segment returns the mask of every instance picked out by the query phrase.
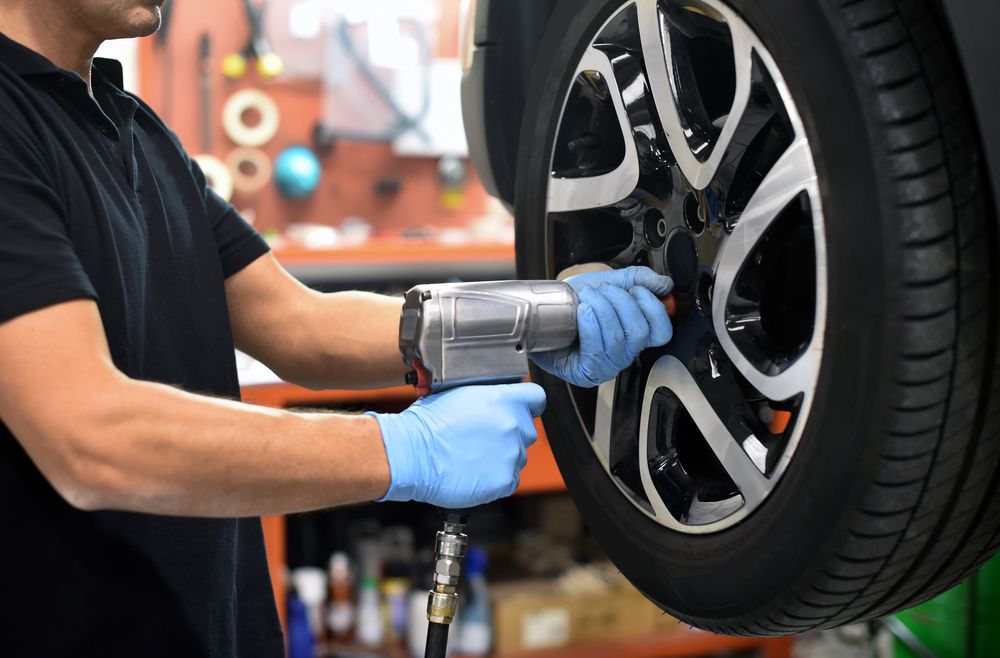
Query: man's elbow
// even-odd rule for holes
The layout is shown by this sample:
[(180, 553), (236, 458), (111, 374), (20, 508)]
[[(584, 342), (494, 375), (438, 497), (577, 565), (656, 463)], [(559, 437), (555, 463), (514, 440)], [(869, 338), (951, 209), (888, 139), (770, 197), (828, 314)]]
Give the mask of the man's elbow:
[(90, 512), (106, 509), (111, 507), (105, 499), (95, 488), (79, 482), (65, 479), (51, 479), (50, 482), (59, 495), (71, 506), (82, 511)]
[(51, 430), (47, 443), (59, 448), (42, 471), (58, 494), (74, 508), (85, 511), (121, 508), (129, 487), (128, 480), (119, 448), (125, 437), (116, 434), (115, 428), (98, 420), (85, 420), (77, 419), (75, 423)]

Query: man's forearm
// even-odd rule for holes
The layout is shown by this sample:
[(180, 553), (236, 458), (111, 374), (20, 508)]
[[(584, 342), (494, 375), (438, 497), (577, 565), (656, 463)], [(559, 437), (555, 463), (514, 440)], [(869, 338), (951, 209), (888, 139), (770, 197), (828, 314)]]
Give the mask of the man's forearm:
[(405, 367), (398, 350), (398, 329), (402, 298), (359, 292), (322, 293), (309, 289), (289, 275), (271, 254), (267, 254), (225, 281), (231, 323), (237, 347), (263, 362), (285, 380), (312, 388), (367, 389), (394, 385), (403, 383)]
[(102, 400), (90, 399), (74, 423), (72, 443), (74, 447), (73, 473), (63, 495), (85, 509), (113, 509), (172, 515), (223, 517), (297, 512), (381, 498), (389, 486), (389, 469), (377, 422), (368, 416), (293, 413), (191, 394), (163, 385), (126, 379)]
[(314, 293), (293, 333), (295, 349), (282, 349), (279, 356), (268, 364), (284, 379), (300, 385), (318, 389), (341, 388), (358, 390), (401, 385), (406, 369), (398, 350), (398, 329), (402, 298), (363, 292)]

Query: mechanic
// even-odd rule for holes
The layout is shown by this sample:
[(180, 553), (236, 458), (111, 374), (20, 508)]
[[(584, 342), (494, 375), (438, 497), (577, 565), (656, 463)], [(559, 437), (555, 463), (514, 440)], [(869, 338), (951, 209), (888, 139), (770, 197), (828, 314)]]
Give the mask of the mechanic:
[[(356, 292), (320, 294), (303, 287), (280, 267), (263, 241), (226, 202), (207, 189), (205, 177), (150, 108), (122, 89), (118, 63), (92, 59), (102, 40), (151, 35), (161, 20), (158, 0), (0, 0), (0, 321), (0, 577), (0, 654), (7, 656), (282, 656), (284, 650), (265, 559), (259, 515), (289, 513), (373, 500), (417, 500), (448, 507), (477, 505), (514, 492), (545, 398), (536, 384), (464, 388), (426, 398), (399, 414), (352, 415), (291, 412), (240, 404), (233, 345), (267, 364), (285, 380), (312, 387), (361, 389), (399, 384), (406, 369), (396, 346), (401, 299)], [(578, 386), (593, 386), (613, 377), (643, 349), (669, 341), (672, 327), (656, 296), (669, 292), (671, 281), (645, 268), (630, 268), (573, 278), (579, 297), (579, 346), (540, 358), (540, 365)]]

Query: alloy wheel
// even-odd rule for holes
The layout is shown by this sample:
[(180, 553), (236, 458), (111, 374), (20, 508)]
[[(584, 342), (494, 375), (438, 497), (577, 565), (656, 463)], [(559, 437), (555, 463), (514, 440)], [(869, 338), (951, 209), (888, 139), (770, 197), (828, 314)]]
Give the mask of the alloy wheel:
[(623, 3), (597, 31), (579, 61), (564, 103), (551, 159), (546, 202), (547, 267), (552, 278), (593, 262), (616, 267), (645, 265), (673, 277), (678, 307), (673, 340), (666, 346), (645, 351), (621, 376), (594, 389), (570, 388), (579, 419), (605, 472), (632, 503), (659, 524), (686, 533), (716, 532), (737, 523), (758, 508), (780, 480), (795, 453), (808, 416), (820, 368), (826, 312), (826, 278), (823, 218), (812, 154), (798, 112), (772, 57), (751, 29), (730, 7), (716, 0), (633, 0)]

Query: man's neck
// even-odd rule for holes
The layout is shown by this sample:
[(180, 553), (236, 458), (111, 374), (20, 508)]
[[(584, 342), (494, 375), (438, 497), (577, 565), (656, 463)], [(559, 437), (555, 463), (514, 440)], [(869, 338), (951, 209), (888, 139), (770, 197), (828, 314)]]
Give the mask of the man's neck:
[(0, 31), (13, 40), (31, 49), (45, 57), (61, 68), (78, 73), (91, 89), (91, 67), (94, 54), (101, 42), (80, 32), (79, 27), (72, 24), (72, 18), (65, 9), (71, 3), (28, 0), (0, 3)]

